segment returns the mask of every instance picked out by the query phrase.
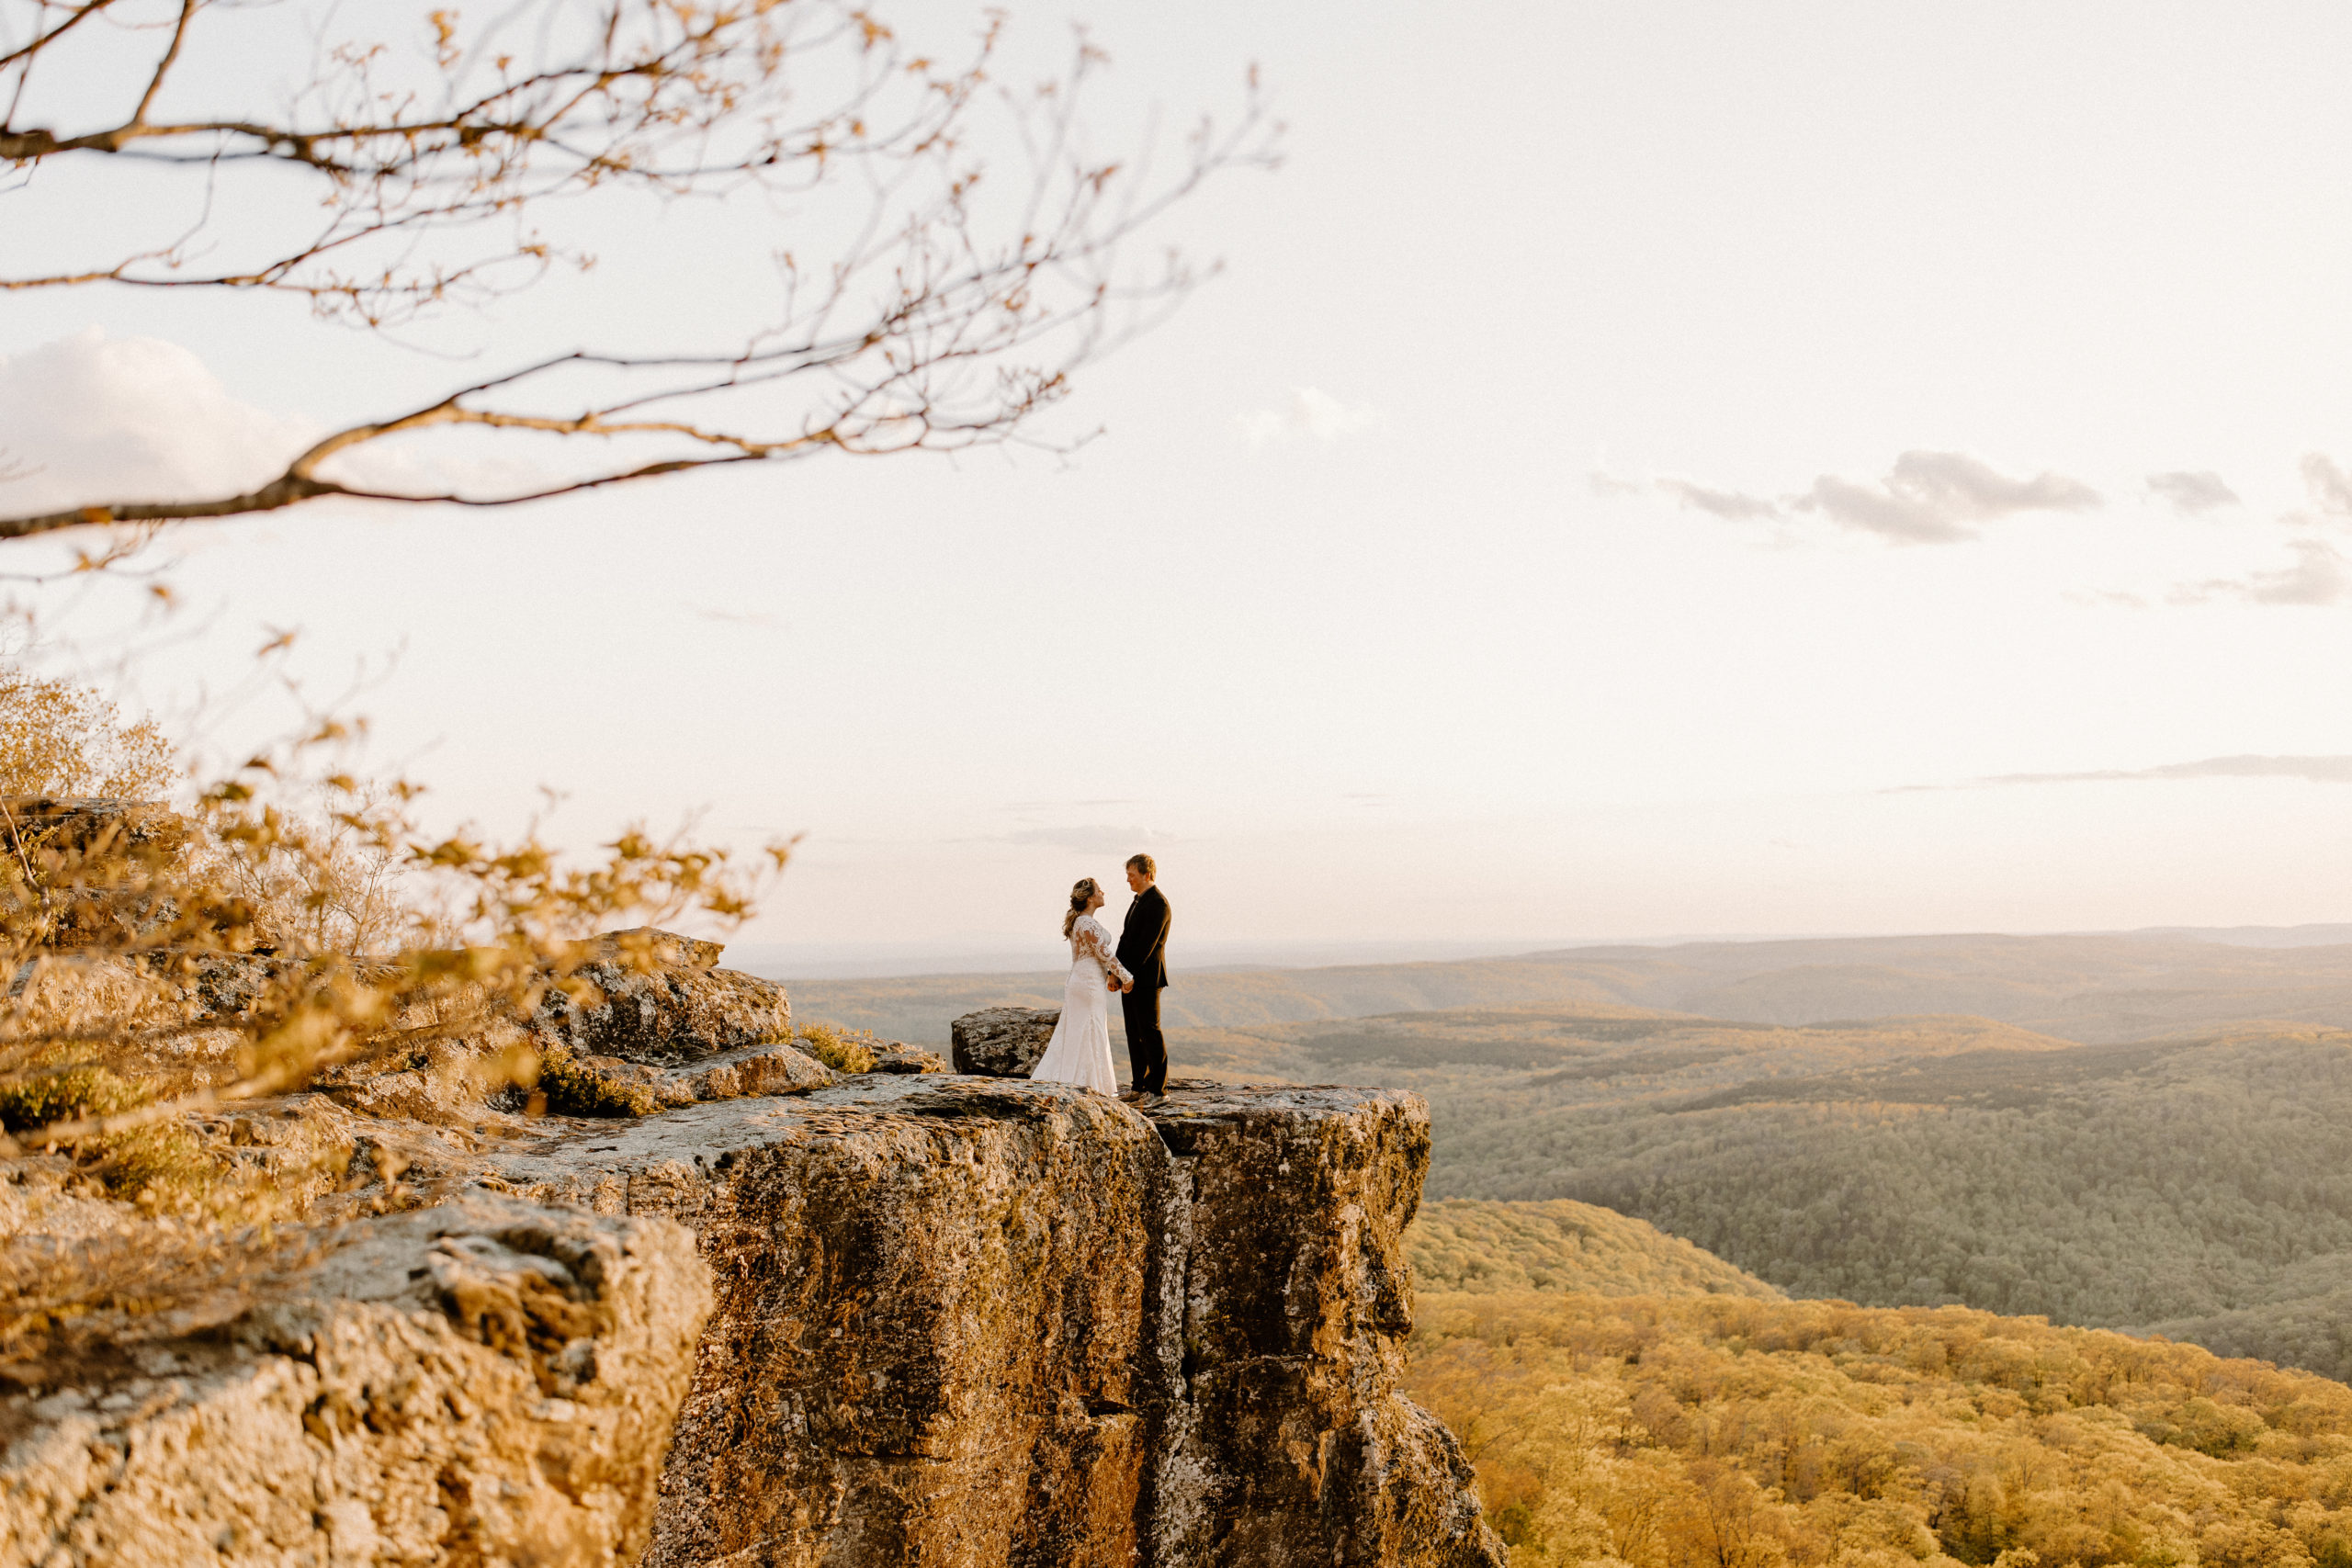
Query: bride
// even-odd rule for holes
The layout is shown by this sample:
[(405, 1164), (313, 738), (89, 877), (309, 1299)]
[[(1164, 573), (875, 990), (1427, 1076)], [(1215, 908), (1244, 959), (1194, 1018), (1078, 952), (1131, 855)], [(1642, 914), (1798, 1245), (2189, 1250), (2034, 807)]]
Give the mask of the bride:
[(1118, 1087), (1110, 1052), (1108, 993), (1131, 988), (1134, 977), (1115, 958), (1111, 932), (1092, 915), (1104, 903), (1104, 894), (1091, 876), (1075, 884), (1062, 930), (1071, 945), (1072, 956), (1060, 1017), (1046, 1052), (1029, 1075), (1035, 1080), (1069, 1084), (1114, 1096)]

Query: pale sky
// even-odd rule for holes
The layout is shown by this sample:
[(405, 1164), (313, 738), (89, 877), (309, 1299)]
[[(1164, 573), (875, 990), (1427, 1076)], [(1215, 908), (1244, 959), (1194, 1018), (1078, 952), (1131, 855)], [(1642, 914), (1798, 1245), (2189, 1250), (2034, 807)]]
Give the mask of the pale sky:
[[(1542, 942), (1687, 933), (2040, 930), (2352, 919), (2352, 114), (2342, 90), (2352, 15), (2343, 6), (1261, 4), (1081, 9), (1114, 61), (1099, 119), (1106, 143), (1160, 108), (1228, 107), (1255, 60), (1290, 130), (1280, 173), (1235, 175), (1177, 213), (1170, 235), (1227, 266), (1170, 323), (1085, 375), (1064, 428), (1106, 427), (1073, 461), (995, 455), (744, 470), (500, 514), (312, 510), (180, 534), (185, 614), (137, 678), (167, 714), (234, 682), (269, 628), (301, 627), (297, 660), (322, 690), (397, 652), (360, 694), (379, 760), (429, 782), (443, 814), (511, 823), (559, 788), (555, 830), (582, 843), (632, 817), (739, 840), (803, 832), (803, 851), (744, 942), (944, 947), (1035, 941), (1046, 964), (1067, 885), (1148, 847), (1179, 910), (1178, 942)], [(306, 321), (299, 305), (81, 292), (0, 297), (0, 446), (43, 470), (0, 493), (8, 512), (266, 470), (310, 432), (437, 384), (448, 364)], [(480, 326), (484, 355), (515, 360), (598, 330), (655, 337), (735, 287), (707, 219), (680, 216), (599, 236), (616, 265)], [(242, 744), (270, 713), (259, 704), (209, 720), (207, 745)], [(1058, 41), (1064, 11), (1016, 9), (1025, 37)], [(103, 213), (49, 209), (66, 235), (102, 232)], [(28, 234), (0, 197), (0, 252)], [(108, 609), (51, 610), (90, 630)]]

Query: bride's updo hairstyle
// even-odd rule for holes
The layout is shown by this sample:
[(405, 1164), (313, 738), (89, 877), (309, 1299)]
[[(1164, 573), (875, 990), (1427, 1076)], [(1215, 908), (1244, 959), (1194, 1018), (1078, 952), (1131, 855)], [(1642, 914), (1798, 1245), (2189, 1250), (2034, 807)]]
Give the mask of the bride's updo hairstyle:
[(1062, 924), (1062, 932), (1066, 940), (1071, 936), (1076, 921), (1084, 912), (1090, 901), (1100, 894), (1100, 886), (1093, 878), (1081, 878), (1073, 886), (1070, 897), (1070, 906)]

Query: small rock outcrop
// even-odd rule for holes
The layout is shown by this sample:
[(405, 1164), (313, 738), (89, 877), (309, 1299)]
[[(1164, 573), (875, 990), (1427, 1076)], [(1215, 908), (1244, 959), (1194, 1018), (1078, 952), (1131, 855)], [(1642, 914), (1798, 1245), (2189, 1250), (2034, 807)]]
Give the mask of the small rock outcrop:
[(1059, 1018), (1059, 1010), (1003, 1007), (978, 1010), (956, 1019), (951, 1025), (951, 1055), (956, 1073), (998, 1077), (1025, 1077), (1044, 1055)]
[(871, 1071), (888, 1074), (944, 1074), (952, 1071), (950, 1063), (933, 1052), (901, 1042), (883, 1042), (874, 1049), (875, 1062)]
[(644, 1545), (653, 1518), (656, 1478), (711, 1298), (708, 1273), (685, 1233), (663, 1221), (552, 1213), (481, 1195), (452, 1205), (369, 1221), (335, 1234), (321, 1257), (223, 1320), (175, 1337), (126, 1335), (108, 1354), (54, 1368), (54, 1384), (0, 1401), (8, 1446), (0, 1465), (0, 1562), (72, 1568), (183, 1568), (187, 1564), (458, 1562), (629, 1564)]
[(782, 985), (752, 975), (716, 968), (722, 946), (647, 928), (602, 936), (571, 976), (593, 992), (584, 1001), (564, 989), (550, 990), (534, 1021), (540, 1030), (583, 1056), (600, 1056), (654, 1066), (675, 1066), (714, 1055), (792, 1039), (789, 1000)]
[(692, 1061), (678, 1066), (656, 1066), (609, 1056), (588, 1056), (583, 1063), (613, 1082), (639, 1085), (650, 1090), (662, 1106), (673, 1108), (702, 1101), (800, 1093), (831, 1086), (839, 1079), (832, 1069), (791, 1044), (778, 1043), (752, 1046)]

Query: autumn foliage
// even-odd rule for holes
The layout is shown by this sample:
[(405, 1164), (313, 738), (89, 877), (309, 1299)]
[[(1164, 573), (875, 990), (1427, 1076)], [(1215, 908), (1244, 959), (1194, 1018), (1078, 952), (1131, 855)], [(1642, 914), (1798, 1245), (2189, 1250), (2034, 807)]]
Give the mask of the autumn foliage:
[(2219, 1358), (2199, 1348), (1955, 1308), (1863, 1309), (1843, 1303), (1697, 1298), (1441, 1294), (1421, 1297), (1410, 1390), (1464, 1438), (1491, 1517), (1512, 1544), (1514, 1568), (1603, 1562), (1635, 1568), (1779, 1568), (1785, 1565), (1944, 1562), (2029, 1568), (2118, 1563), (2343, 1568), (2352, 1562), (2352, 1388), (2314, 1375)]

